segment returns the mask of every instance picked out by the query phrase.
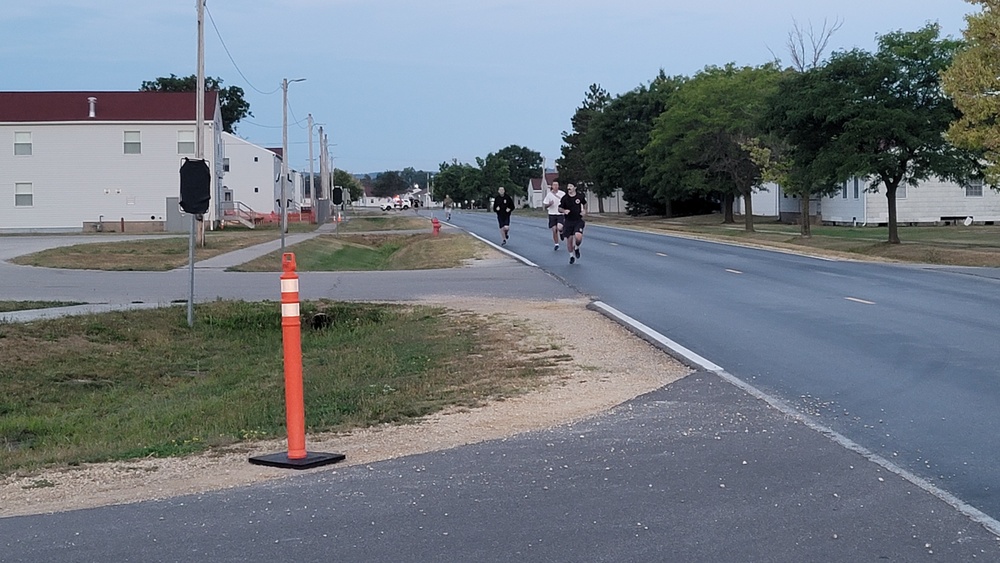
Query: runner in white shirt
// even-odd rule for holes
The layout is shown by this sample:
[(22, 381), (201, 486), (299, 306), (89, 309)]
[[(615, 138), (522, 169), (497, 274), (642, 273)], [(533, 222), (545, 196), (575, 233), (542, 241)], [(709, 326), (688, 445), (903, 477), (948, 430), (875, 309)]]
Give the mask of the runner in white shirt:
[(547, 210), (548, 216), (548, 225), (551, 231), (555, 250), (559, 250), (560, 232), (562, 229), (564, 221), (564, 216), (559, 210), (559, 204), (565, 193), (559, 189), (559, 185), (558, 181), (554, 181), (550, 186), (550, 190), (543, 199), (543, 207)]

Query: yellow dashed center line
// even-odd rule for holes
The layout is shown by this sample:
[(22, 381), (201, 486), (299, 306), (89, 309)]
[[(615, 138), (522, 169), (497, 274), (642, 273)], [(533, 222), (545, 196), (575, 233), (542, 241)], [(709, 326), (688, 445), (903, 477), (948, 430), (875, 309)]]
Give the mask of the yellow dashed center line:
[(846, 300), (863, 304), (873, 305), (876, 303), (871, 301), (870, 301), (852, 297), (845, 297)]

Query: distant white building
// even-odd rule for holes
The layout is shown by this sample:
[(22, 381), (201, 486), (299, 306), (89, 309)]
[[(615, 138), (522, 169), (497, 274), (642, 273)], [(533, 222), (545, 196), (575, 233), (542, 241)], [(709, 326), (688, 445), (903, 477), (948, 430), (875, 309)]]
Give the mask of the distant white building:
[(225, 155), (224, 159), (223, 200), (227, 211), (239, 209), (253, 214), (268, 215), (280, 212), (277, 203), (280, 192), (280, 180), (281, 161), (279, 156), (272, 151), (249, 142), (229, 133), (222, 133)]
[[(0, 92), (0, 232), (77, 232), (90, 230), (163, 231), (171, 216), (179, 216), (179, 169), (184, 159), (195, 155), (196, 93), (79, 91), (75, 92)], [(221, 112), (216, 91), (205, 93), (204, 155), (211, 171), (211, 204), (205, 219), (211, 223), (218, 217), (222, 202), (223, 148)]]
[[(922, 182), (917, 187), (902, 185), (897, 189), (897, 223), (902, 224), (953, 224), (971, 217), (974, 223), (987, 224), (1000, 223), (1000, 194), (979, 181), (966, 185), (935, 179)], [(878, 192), (865, 191), (871, 181), (852, 177), (841, 184), (840, 190), (832, 196), (812, 199), (810, 209), (814, 221), (837, 225), (883, 226), (888, 224), (888, 206), (883, 185)], [(753, 212), (755, 216), (779, 217), (786, 222), (797, 222), (800, 215), (799, 197), (786, 194), (776, 184), (768, 184), (765, 191), (756, 192), (752, 197)], [(739, 198), (733, 207), (736, 213), (743, 213), (743, 202)]]

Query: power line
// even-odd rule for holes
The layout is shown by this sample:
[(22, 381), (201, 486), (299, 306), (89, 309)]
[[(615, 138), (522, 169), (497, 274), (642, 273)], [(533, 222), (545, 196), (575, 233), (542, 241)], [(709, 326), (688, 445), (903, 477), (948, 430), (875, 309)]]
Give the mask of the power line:
[(255, 87), (243, 73), (232, 56), (221, 34), (207, 5), (207, 0), (205, 3), (205, 9), (221, 43), (227, 55), (239, 74), (245, 81), (248, 86), (259, 93), (265, 95), (271, 95), (282, 89), (280, 85), (274, 90), (270, 92), (265, 92)]

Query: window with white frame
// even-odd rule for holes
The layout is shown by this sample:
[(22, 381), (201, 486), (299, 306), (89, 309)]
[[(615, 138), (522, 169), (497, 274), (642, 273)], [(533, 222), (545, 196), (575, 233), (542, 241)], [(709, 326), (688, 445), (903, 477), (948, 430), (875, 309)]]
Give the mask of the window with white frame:
[(195, 152), (195, 132), (192, 130), (183, 130), (178, 132), (177, 151), (179, 155), (194, 154)]
[(124, 154), (141, 154), (141, 133), (138, 131), (124, 131)]
[(230, 170), (230, 158), (224, 156), (223, 161), (223, 171), (225, 172), (229, 172)]
[(975, 179), (968, 182), (965, 186), (965, 197), (983, 197), (983, 179)]
[(847, 181), (844, 181), (842, 185), (842, 189), (841, 190), (842, 194), (842, 198), (846, 199), (848, 196), (848, 185)]
[(31, 183), (15, 183), (15, 207), (33, 207), (33, 188)]
[(31, 132), (14, 132), (14, 155), (28, 156), (32, 154), (32, 139)]
[(853, 195), (854, 199), (859, 199), (860, 191), (860, 179), (858, 178), (854, 178), (853, 185)]
[(907, 185), (902, 182), (897, 186), (896, 197), (898, 199), (905, 199), (907, 196)]

